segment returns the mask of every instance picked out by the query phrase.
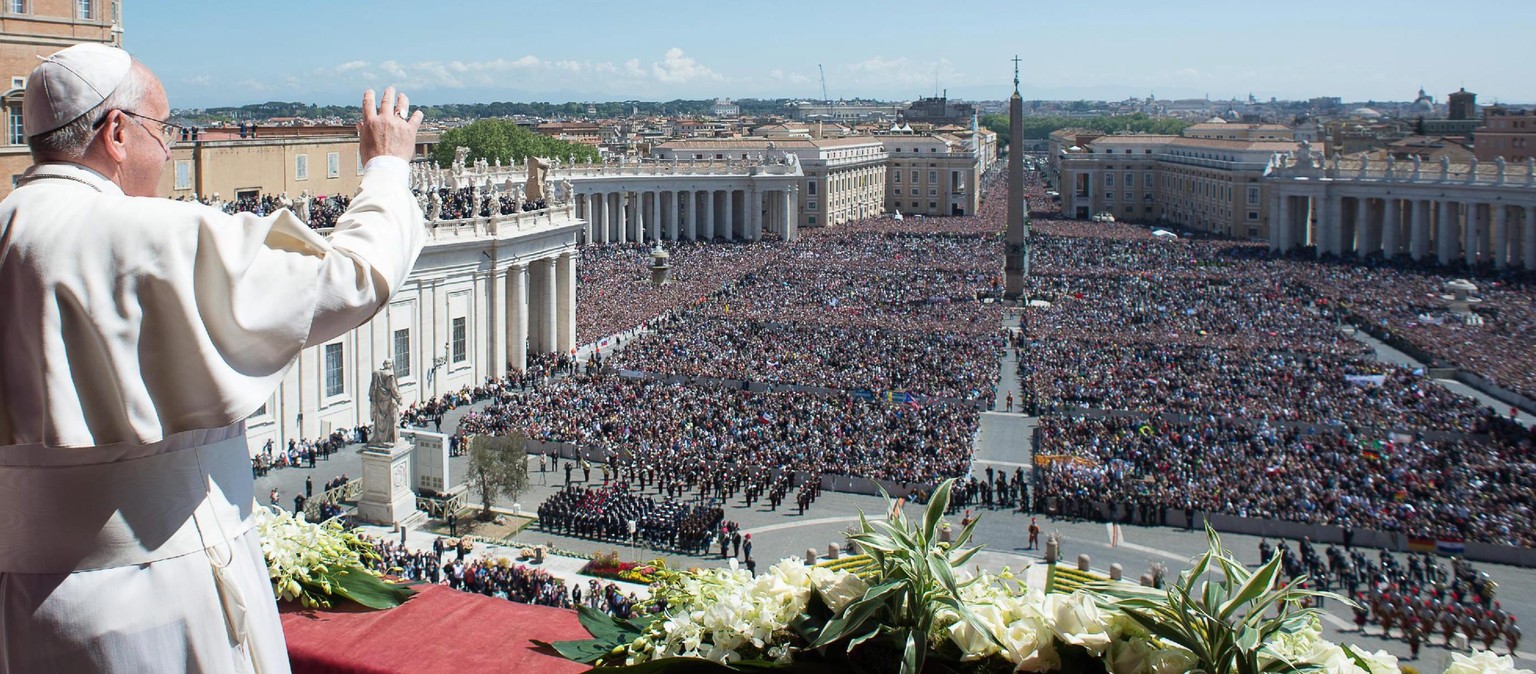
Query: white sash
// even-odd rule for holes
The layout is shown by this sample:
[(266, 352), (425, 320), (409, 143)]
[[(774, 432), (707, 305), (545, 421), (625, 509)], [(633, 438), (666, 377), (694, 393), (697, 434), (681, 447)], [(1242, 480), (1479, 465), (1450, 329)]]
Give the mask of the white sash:
[[(0, 573), (53, 574), (144, 564), (206, 550), (215, 561), (229, 558), (228, 542), (253, 528), (254, 485), (242, 423), (223, 428), (180, 433), (150, 447), (133, 448), (156, 452), (138, 459), (86, 465), (34, 467), (0, 466)], [(3, 448), (5, 454), (18, 451), (77, 452), (111, 448), (74, 449), (16, 446)]]

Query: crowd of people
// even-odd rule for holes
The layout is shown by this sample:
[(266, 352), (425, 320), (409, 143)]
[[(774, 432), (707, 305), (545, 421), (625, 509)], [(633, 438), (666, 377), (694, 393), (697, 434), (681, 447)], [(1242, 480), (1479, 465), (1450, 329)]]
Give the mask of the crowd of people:
[(751, 243), (666, 242), (665, 246), (671, 268), (669, 284), (655, 285), (651, 281), (652, 246), (642, 243), (587, 245), (580, 247), (577, 292), (577, 342), (583, 344), (593, 343), (643, 325), (670, 310), (699, 303), (740, 277), (772, 261), (784, 247), (778, 240)]
[[(1030, 242), (1032, 272), (1024, 284), (1028, 302), (1009, 341), (1018, 358), (1022, 412), (1042, 415), (1037, 448), (1039, 493), (1060, 512), (1162, 524), (1168, 511), (1201, 511), (1525, 546), (1536, 544), (1536, 528), (1529, 524), (1536, 499), (1536, 437), (1497, 411), (1436, 384), (1425, 371), (1384, 362), (1343, 328), (1345, 319), (1361, 320), (1517, 390), (1535, 368), (1530, 344), (1536, 332), (1530, 289), (1502, 283), (1489, 288), (1479, 312), (1494, 309), (1482, 326), (1451, 319), (1440, 294), (1447, 277), (1379, 265), (1360, 266), (1274, 258), (1259, 244), (1153, 233), (1149, 227), (1069, 220), (1053, 212), (1035, 220)], [(1030, 185), (1030, 205), (1048, 210), (1054, 207)]]
[(479, 189), (472, 187), (449, 188), (443, 187), (434, 191), (415, 189), (414, 193), (428, 221), (441, 220), (452, 220), (527, 212), (546, 208), (545, 200), (519, 201), (515, 194), (493, 188)]
[(632, 618), (639, 600), (615, 584), (590, 579), (585, 589), (579, 582), (571, 585), (545, 570), (505, 560), (466, 558), (460, 548), (453, 559), (444, 562), (445, 555), (455, 547), (443, 545), (443, 539), (434, 539), (434, 550), (413, 551), (395, 542), (365, 536), (380, 558), (365, 560), (373, 570), (395, 577), (418, 582), (447, 585), (453, 589), (500, 598), (519, 603), (565, 608), (587, 606), (620, 618)]
[(341, 194), (328, 196), (320, 195), (313, 197), (303, 194), (296, 200), (285, 194), (244, 195), (229, 201), (219, 201), (216, 196), (207, 203), (221, 209), (227, 213), (248, 212), (261, 216), (269, 215), (285, 208), (291, 210), (313, 229), (324, 229), (334, 227), (341, 216), (350, 205), (351, 197)]
[(1047, 416), (1040, 420), (1037, 454), (1045, 465), (1036, 472), (1042, 495), (1055, 501), (1063, 514), (1096, 513), (1106, 501), (1112, 517), (1123, 511), (1131, 521), (1146, 521), (1140, 513), (1166, 514), (1167, 510), (1192, 510), (1360, 529), (1375, 529), (1434, 539), (1469, 540), (1527, 547), (1536, 545), (1536, 460), (1530, 454), (1531, 432), (1502, 429), (1493, 434), (1431, 440), (1398, 434), (1379, 435), (1308, 431), (1260, 422), (1220, 420), (1181, 423), (1136, 417)]
[(629, 344), (610, 361), (618, 369), (675, 375), (832, 388), (916, 392), (925, 396), (971, 400), (991, 395), (996, 384), (1000, 338), (995, 335), (964, 335), (952, 333), (892, 330), (873, 326), (839, 327), (817, 324), (798, 324), (712, 316), (700, 310), (675, 313), (653, 325), (651, 333)]
[(689, 554), (702, 554), (712, 541), (712, 536), (725, 520), (722, 508), (685, 503), (669, 498), (661, 501), (631, 492), (627, 483), (616, 483), (590, 487), (569, 485), (544, 501), (537, 509), (540, 529), (572, 536), (645, 545), (652, 548), (673, 550)]
[(906, 483), (928, 483), (967, 472), (980, 413), (974, 405), (947, 404), (911, 405), (864, 399), (844, 393), (818, 394), (791, 391), (753, 392), (707, 385), (625, 377), (609, 372), (569, 376), (530, 390), (507, 390), (482, 410), (461, 417), (460, 433), (502, 435), (518, 430), (534, 440), (568, 443), (618, 453), (626, 463), (678, 467), (671, 480), (699, 479), (699, 474), (749, 469), (764, 479), (781, 471), (868, 477)]
[(1303, 538), (1295, 549), (1283, 540), (1273, 547), (1266, 539), (1259, 543), (1260, 560), (1281, 559), (1282, 578), (1301, 579), (1312, 589), (1337, 592), (1356, 602), (1352, 609), (1357, 628), (1364, 634), (1369, 624), (1379, 629), (1381, 638), (1396, 638), (1408, 643), (1412, 660), (1435, 636), (1443, 636), (1442, 646), (1456, 648), (1456, 636), (1464, 637), (1466, 646), (1479, 646), (1490, 651), (1501, 641), (1512, 655), (1520, 642), (1521, 633), (1516, 616), (1504, 610), (1497, 598), (1498, 586), (1467, 559), (1452, 557), (1445, 566), (1427, 551), (1412, 551), (1400, 556), (1381, 548), (1373, 555), (1358, 547), (1329, 545), (1321, 554), (1310, 539)]
[(1463, 368), (1526, 397), (1536, 399), (1536, 350), (1529, 347), (1536, 339), (1536, 285), (1507, 280), (1473, 280), (1478, 289), (1471, 294), (1479, 301), (1474, 309), (1479, 321), (1472, 326), (1451, 311), (1445, 298), (1453, 293), (1444, 286), (1453, 278), (1442, 271), (1372, 262), (1326, 263), (1293, 257), (1265, 262), (1285, 270), (1298, 293), (1313, 296), (1344, 311), (1389, 338), (1399, 339), (1430, 357), (1433, 364)]

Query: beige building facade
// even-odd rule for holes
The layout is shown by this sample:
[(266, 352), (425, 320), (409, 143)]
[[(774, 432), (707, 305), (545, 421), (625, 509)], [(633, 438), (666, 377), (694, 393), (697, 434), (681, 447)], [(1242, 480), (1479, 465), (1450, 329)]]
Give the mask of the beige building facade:
[(1054, 159), (1058, 169), (1065, 213), (1083, 219), (1108, 214), (1121, 221), (1165, 222), (1209, 233), (1238, 238), (1268, 238), (1269, 202), (1263, 177), (1277, 154), (1295, 153), (1301, 145), (1292, 139), (1288, 126), (1205, 124), (1189, 127), (1202, 137), (1134, 134), (1102, 136), (1058, 152)]
[(23, 129), (22, 98), (27, 77), (38, 63), (37, 56), (44, 56), (69, 46), (88, 42), (123, 46), (119, 4), (114, 0), (4, 0), (0, 5), (0, 77), (4, 77), (0, 98), (0, 122), (4, 135), (0, 139), (0, 172), (6, 179), (0, 182), (0, 199), (9, 194), (20, 174), (32, 164)]
[(887, 157), (885, 210), (892, 213), (919, 214), (930, 216), (974, 215), (980, 204), (980, 179), (990, 164), (984, 158), (985, 152), (974, 149), (971, 143), (949, 134), (895, 134), (881, 136)]
[(162, 178), (159, 194), (173, 198), (210, 197), (216, 194), (225, 202), (242, 196), (285, 193), (294, 198), (305, 192), (312, 196), (353, 195), (358, 188), (363, 175), (357, 136), (333, 136), (293, 136), (187, 142), (172, 144), (172, 157)]
[(673, 160), (681, 162), (750, 161), (780, 154), (793, 156), (803, 175), (798, 189), (797, 227), (837, 226), (856, 219), (876, 216), (885, 213), (887, 155), (882, 140), (871, 135), (819, 139), (742, 137), (723, 139), (696, 139), (669, 141), (653, 148), (653, 158), (664, 161)]

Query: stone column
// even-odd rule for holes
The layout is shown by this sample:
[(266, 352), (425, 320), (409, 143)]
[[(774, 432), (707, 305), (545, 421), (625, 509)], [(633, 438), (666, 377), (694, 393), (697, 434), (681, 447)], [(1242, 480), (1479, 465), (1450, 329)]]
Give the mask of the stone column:
[(584, 195), (584, 211), (588, 224), (589, 237), (588, 241), (593, 243), (601, 242), (603, 238), (601, 231), (602, 222), (598, 217), (598, 209), (600, 208), (595, 202), (596, 194), (589, 193)]
[(785, 207), (786, 226), (784, 232), (784, 237), (786, 241), (791, 241), (796, 239), (798, 235), (798, 225), (799, 221), (798, 216), (798, 186), (793, 186), (785, 192), (785, 197), (786, 209)]
[(1490, 204), (1491, 214), (1491, 224), (1489, 228), (1489, 233), (1491, 237), (1491, 246), (1494, 263), (1497, 269), (1504, 269), (1508, 263), (1509, 251), (1509, 240), (1507, 222), (1507, 207), (1502, 203)]
[(1421, 261), (1430, 251), (1430, 235), (1429, 224), (1431, 203), (1427, 200), (1416, 199), (1409, 202), (1411, 221), (1411, 233), (1410, 256), (1415, 261)]
[(513, 370), (521, 372), (525, 370), (527, 365), (528, 335), (528, 269), (526, 264), (519, 263), (509, 267), (507, 271), (506, 311), (507, 355), (508, 366)]
[(619, 243), (626, 243), (630, 241), (629, 232), (628, 192), (616, 192), (615, 197), (616, 202), (615, 207), (616, 229), (617, 227), (616, 241)]
[(678, 195), (677, 191), (668, 191), (663, 193), (667, 196), (664, 202), (665, 206), (665, 211), (664, 217), (666, 225), (666, 239), (676, 242), (679, 238)]
[(1483, 204), (1479, 210), (1477, 234), (1478, 240), (1478, 261), (1487, 263), (1493, 256), (1493, 239), (1491, 229), (1491, 223), (1496, 203)]
[(1441, 200), (1440, 204), (1436, 236), (1438, 262), (1443, 265), (1450, 265), (1460, 251), (1461, 235), (1458, 219), (1458, 210), (1455, 202)]
[(631, 241), (644, 242), (648, 223), (648, 218), (645, 210), (644, 199), (644, 192), (637, 191), (632, 193), (631, 222)]
[(1335, 195), (1324, 197), (1323, 212), (1320, 225), (1321, 242), (1318, 248), (1319, 257), (1326, 254), (1342, 255), (1344, 230), (1342, 220), (1343, 210), (1342, 197)]
[(699, 196), (698, 192), (690, 190), (682, 192), (681, 202), (685, 209), (681, 215), (684, 221), (683, 234), (690, 241), (697, 240), (698, 226), (698, 210)]
[(1287, 252), (1294, 246), (1295, 229), (1291, 209), (1291, 197), (1283, 195), (1277, 195), (1274, 219), (1271, 224), (1271, 249), (1282, 253)]
[(661, 239), (662, 223), (662, 191), (653, 191), (649, 193), (651, 201), (650, 216), (648, 223), (649, 240), (653, 242)]
[(1401, 218), (1398, 199), (1389, 197), (1383, 200), (1382, 211), (1382, 226), (1381, 249), (1385, 258), (1389, 260), (1400, 252)]
[(1528, 270), (1536, 270), (1536, 207), (1526, 205), (1524, 212), (1523, 230), (1521, 240), (1522, 255), (1524, 268)]
[(557, 309), (554, 313), (556, 318), (556, 340), (557, 348), (560, 353), (569, 355), (576, 346), (576, 256), (574, 252), (567, 251), (559, 255), (556, 260), (556, 293)]
[(715, 209), (716, 193), (712, 190), (704, 191), (704, 208), (702, 209), (703, 221), (703, 239), (707, 241), (713, 240), (715, 233)]
[(749, 237), (751, 241), (761, 241), (763, 233), (764, 212), (766, 208), (767, 201), (764, 192), (754, 186), (752, 199), (753, 209), (751, 224), (752, 230)]
[(1473, 265), (1478, 261), (1482, 243), (1479, 238), (1482, 233), (1482, 223), (1481, 204), (1469, 202), (1466, 206), (1463, 234), (1463, 257), (1466, 264)]
[(587, 197), (587, 211), (593, 236), (592, 241), (605, 244), (609, 242), (606, 214), (606, 196), (601, 193), (589, 193)]
[(736, 222), (734, 214), (734, 189), (729, 189), (724, 191), (724, 201), (723, 218), (721, 230), (724, 239), (728, 241), (735, 241), (735, 230)]
[(540, 259), (534, 262), (535, 270), (541, 278), (534, 285), (539, 295), (532, 300), (539, 303), (538, 322), (536, 326), (538, 348), (541, 353), (557, 351), (559, 347), (558, 336), (559, 313), (557, 260), (553, 257)]

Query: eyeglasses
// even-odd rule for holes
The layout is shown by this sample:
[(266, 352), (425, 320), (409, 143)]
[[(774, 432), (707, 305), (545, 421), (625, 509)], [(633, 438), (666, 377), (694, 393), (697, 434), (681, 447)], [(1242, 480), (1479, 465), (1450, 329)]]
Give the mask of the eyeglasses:
[[(168, 121), (155, 118), (129, 111), (119, 109), (118, 112), (135, 119), (136, 123), (147, 130), (151, 130), (143, 121), (153, 122), (160, 125), (160, 130), (158, 134), (163, 144), (168, 148), (169, 144), (173, 142), (177, 133), (187, 131), (187, 127), (181, 126)], [(106, 122), (107, 116), (106, 114), (93, 125), (93, 130), (101, 127)]]

